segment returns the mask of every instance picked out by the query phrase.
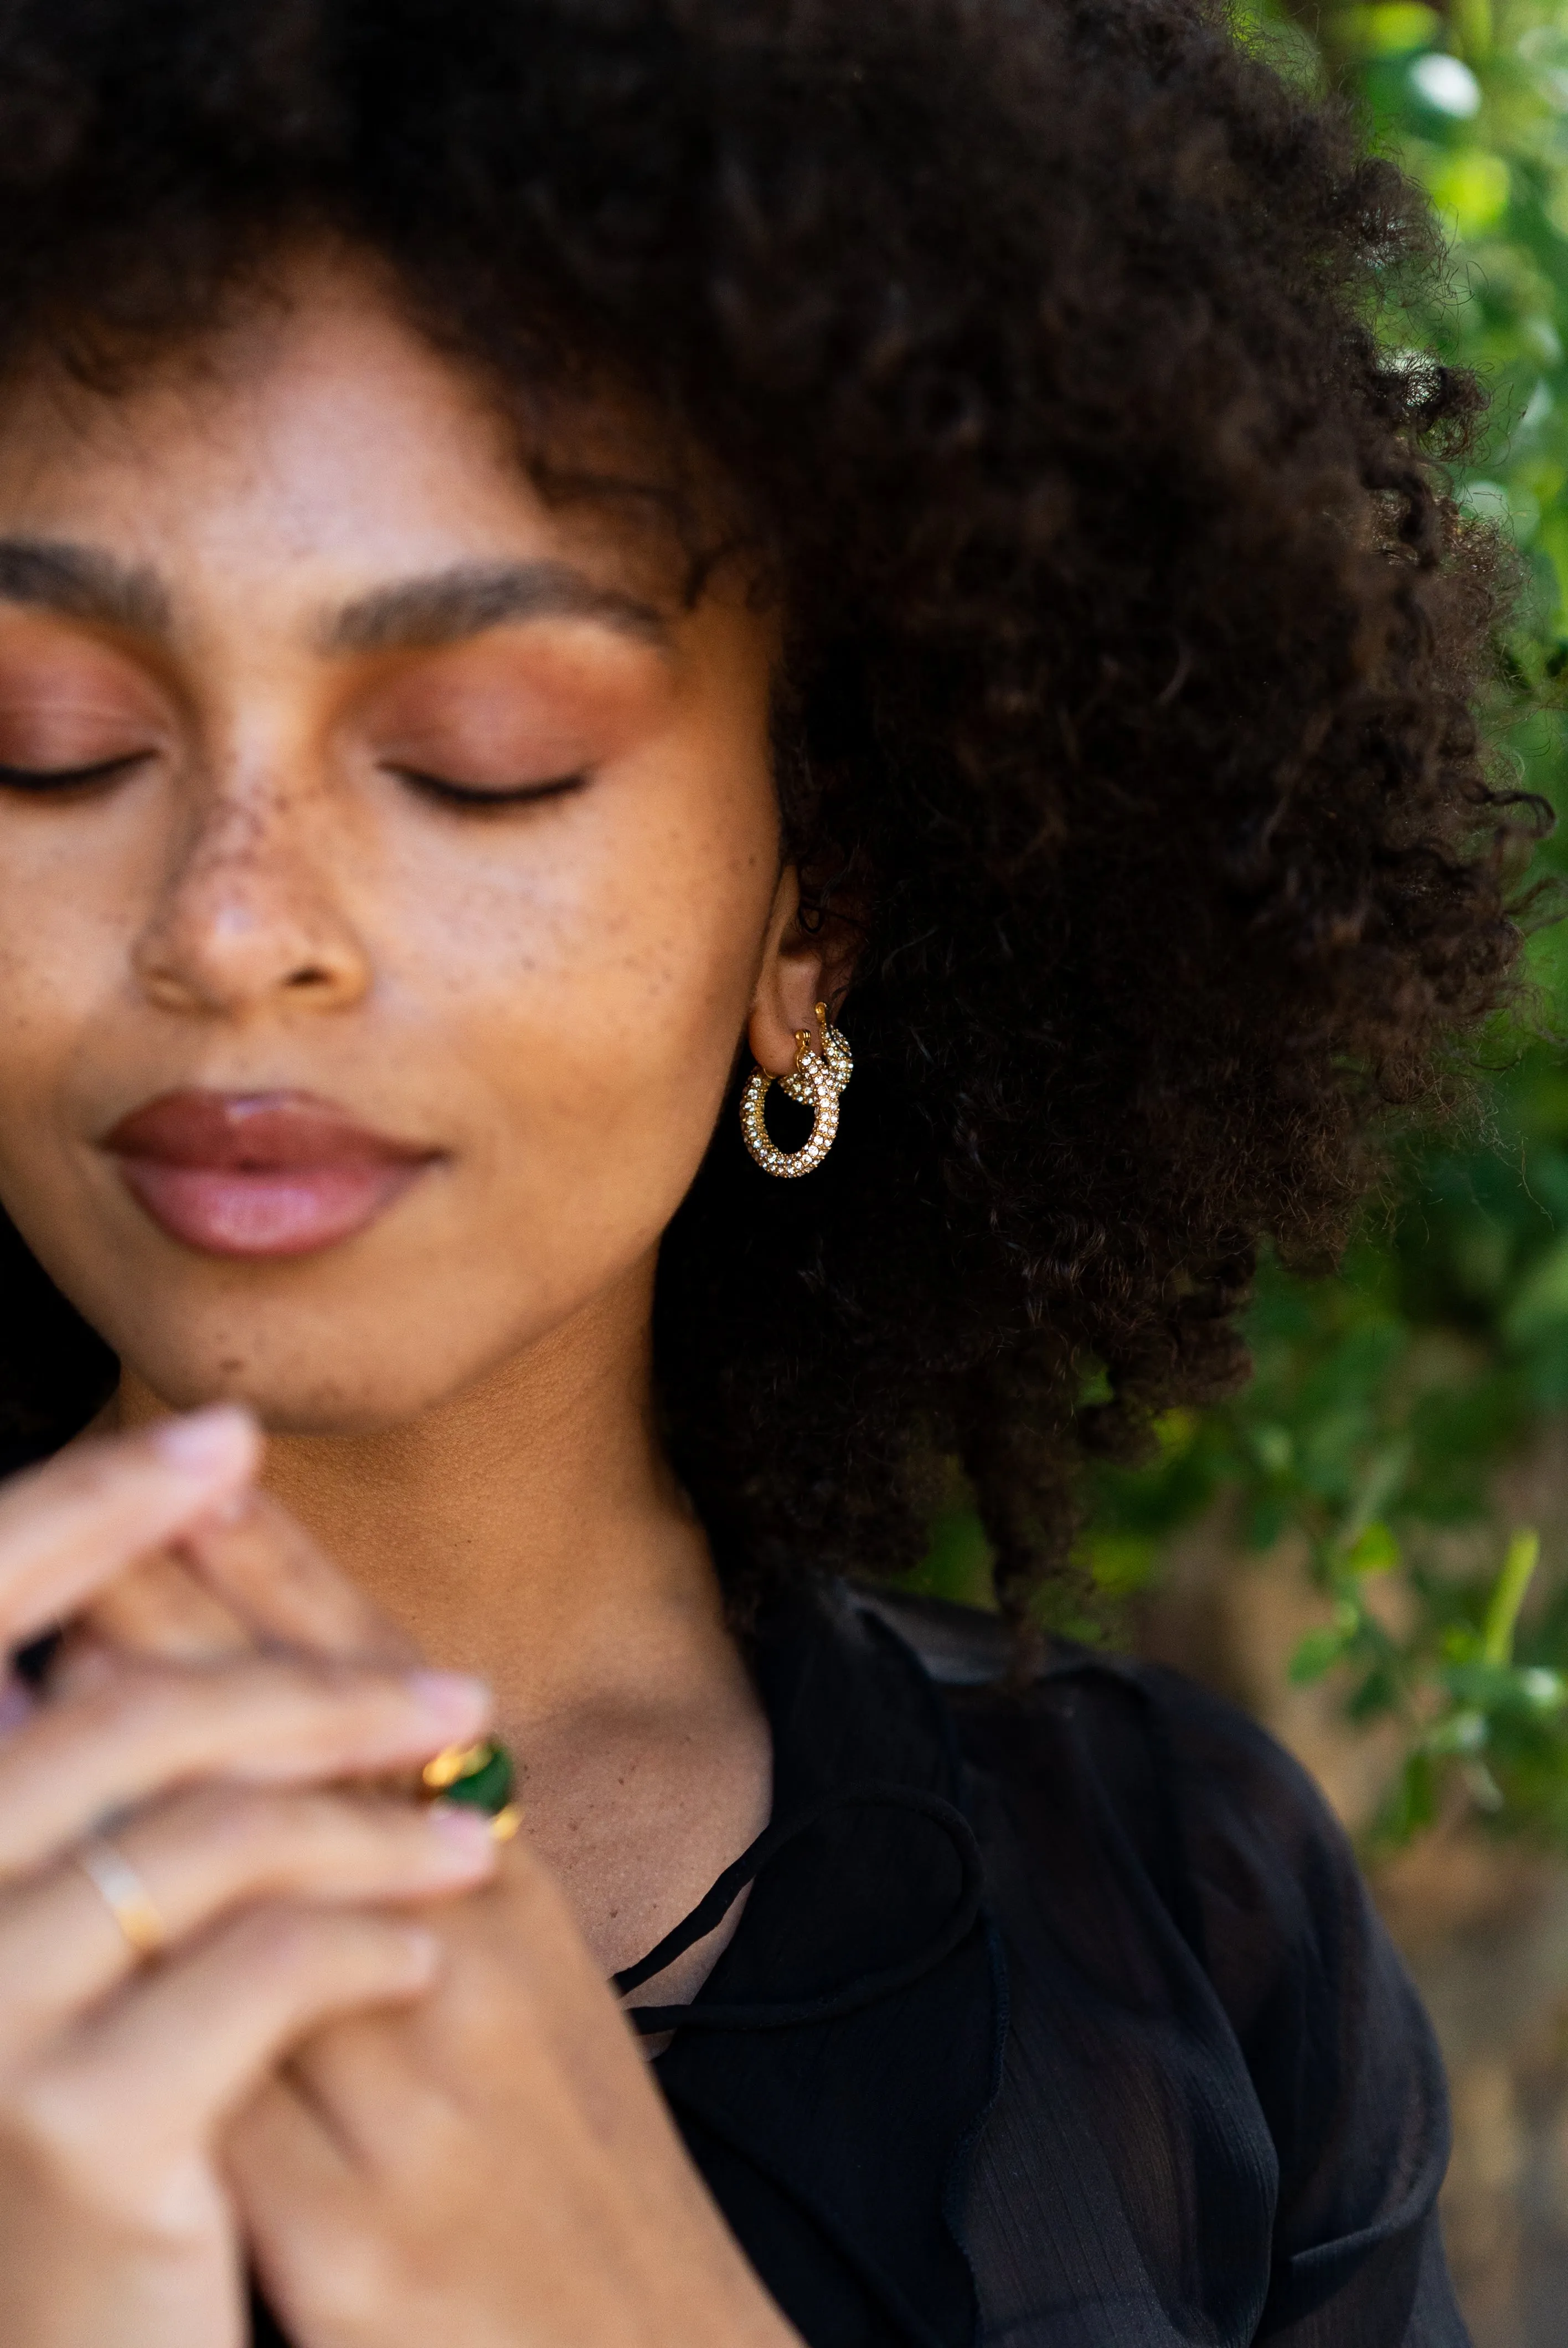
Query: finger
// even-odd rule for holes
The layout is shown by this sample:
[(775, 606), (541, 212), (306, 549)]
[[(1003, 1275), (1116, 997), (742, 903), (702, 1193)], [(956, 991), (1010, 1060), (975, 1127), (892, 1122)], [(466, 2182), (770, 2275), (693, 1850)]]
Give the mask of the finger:
[(15, 1648), (68, 1614), (136, 1560), (230, 1498), (253, 1477), (260, 1456), (260, 1436), (248, 1414), (226, 1406), (163, 1423), (151, 1429), (75, 1447), (0, 1487), (0, 1643)]
[[(174, 1944), (207, 1929), (234, 1907), (285, 1898), (341, 1904), (435, 1899), (469, 1888), (494, 1874), (497, 1849), (482, 1815), (453, 1806), (425, 1807), (405, 1799), (324, 1791), (289, 1795), (204, 1786), (171, 1797), (114, 1832), (113, 1850), (134, 1872)], [(8, 2060), (56, 2031), (83, 2008), (107, 1995), (136, 1968), (136, 1956), (104, 1896), (74, 1859), (68, 1858), (0, 1899), (0, 2049)]]
[(332, 1560), (292, 1514), (269, 1494), (252, 1488), (236, 1508), (191, 1525), (179, 1548), (212, 1599), (264, 1641), (322, 1655), (351, 1657), (398, 1667), (418, 1663), (418, 1644)]
[(0, 1875), (30, 1869), (77, 1841), (98, 1821), (199, 1777), (256, 1785), (296, 1785), (415, 1766), (436, 1750), (483, 1733), (490, 1701), (483, 1684), (458, 1674), (387, 1672), (311, 1658), (255, 1656), (198, 1669), (120, 1658), (100, 1684), (61, 1702), (45, 1704), (0, 1746)]
[[(266, 2080), (229, 2125), (219, 2147), (221, 2168), (240, 2214), (248, 2252), (266, 2298), (289, 2336), (302, 2339), (323, 2316), (320, 2279), (329, 2274), (346, 2292), (347, 2337), (365, 2302), (375, 2303), (362, 2266), (345, 2267), (343, 2243), (356, 2240), (373, 2258), (375, 2246), (363, 2227), (364, 2166), (334, 2132), (332, 2118), (299, 2091), (291, 2060)], [(295, 2304), (296, 2278), (302, 2273), (316, 2278), (309, 2306)]]
[[(463, 2099), (477, 2086), (494, 2106), (504, 2101), (538, 2115), (556, 2094), (566, 2091), (607, 2146), (641, 2138), (641, 2075), (647, 2067), (624, 2015), (588, 1950), (557, 1880), (535, 1855), (517, 1842), (506, 1846), (495, 1881), (432, 1919), (445, 1952), (440, 1982), (416, 2013), (395, 2022), (374, 2015), (311, 2036), (295, 2050), (290, 2073), (358, 2165), (382, 2173), (416, 2157), (418, 2131), (435, 2127), (442, 2097)], [(412, 2116), (410, 2137), (389, 2141), (382, 2117), (392, 2102)]]
[[(78, 1639), (97, 1641), (119, 1652), (191, 1663), (215, 1660), (251, 1650), (257, 1643), (251, 1626), (207, 1586), (186, 1557), (166, 1548), (148, 1557), (97, 1592), (77, 1618), (76, 1629)], [(70, 1671), (69, 1640), (67, 1652), (51, 1673), (51, 1685), (60, 1685)], [(246, 1506), (245, 1495), (235, 1505)]]
[(135, 1567), (95, 1598), (81, 1618), (83, 1631), (127, 1652), (192, 1661), (237, 1653), (260, 1643), (399, 1665), (418, 1661), (417, 1645), (336, 1566), (280, 1503), (253, 1488), (223, 1510), (191, 1526), (177, 1546)]
[[(439, 1945), (428, 1930), (363, 1910), (334, 1910), (281, 1904), (244, 1912), (169, 1963), (139, 1973), (63, 2048), (14, 2079), (5, 2098), (7, 2132), (25, 2136), (56, 2173), (96, 2178), (99, 2197), (118, 2195), (134, 2212), (140, 2167), (154, 2176), (173, 2157), (215, 2134), (293, 2044), (328, 2023), (356, 2012), (411, 2002), (429, 1988), (439, 1962)], [(135, 2154), (123, 2135), (126, 2111), (137, 2113)]]
[(257, 2231), (265, 2232), (281, 2180), (289, 2210), (319, 2209), (357, 2173), (352, 2154), (296, 2085), (290, 2063), (267, 2078), (231, 2123), (221, 2147), (224, 2169), (245, 2205), (247, 2230), (255, 2250)]

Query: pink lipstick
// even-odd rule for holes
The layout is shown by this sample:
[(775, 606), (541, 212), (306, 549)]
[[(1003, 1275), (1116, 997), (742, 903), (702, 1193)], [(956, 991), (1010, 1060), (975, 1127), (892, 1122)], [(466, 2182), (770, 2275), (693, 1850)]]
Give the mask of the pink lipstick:
[(253, 1258), (298, 1256), (335, 1245), (366, 1229), (441, 1153), (384, 1138), (355, 1123), (344, 1111), (309, 1094), (286, 1091), (242, 1095), (194, 1089), (167, 1093), (129, 1113), (106, 1136), (102, 1146), (118, 1159), (125, 1183), (154, 1221), (172, 1238), (205, 1253)]

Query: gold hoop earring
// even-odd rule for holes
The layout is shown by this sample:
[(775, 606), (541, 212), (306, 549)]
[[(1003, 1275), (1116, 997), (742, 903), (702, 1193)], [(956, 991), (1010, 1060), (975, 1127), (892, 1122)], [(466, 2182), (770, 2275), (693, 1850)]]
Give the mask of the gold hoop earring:
[(825, 1003), (814, 1006), (822, 1039), (821, 1050), (814, 1049), (808, 1031), (795, 1031), (796, 1055), (794, 1073), (777, 1080), (783, 1091), (814, 1111), (813, 1129), (806, 1142), (794, 1152), (778, 1148), (766, 1129), (764, 1104), (775, 1077), (757, 1065), (742, 1093), (741, 1116), (742, 1133), (752, 1158), (764, 1171), (782, 1179), (795, 1179), (816, 1169), (830, 1150), (839, 1125), (839, 1098), (853, 1075), (853, 1056), (844, 1035), (827, 1024)]

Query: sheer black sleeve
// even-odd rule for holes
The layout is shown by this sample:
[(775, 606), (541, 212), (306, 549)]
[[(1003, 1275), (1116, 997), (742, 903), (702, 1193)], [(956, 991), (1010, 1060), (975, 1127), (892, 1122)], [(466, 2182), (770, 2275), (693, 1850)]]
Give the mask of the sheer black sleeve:
[(1148, 1673), (1145, 1683), (1158, 1741), (1167, 1757), (1202, 1958), (1235, 2030), (1279, 2159), (1272, 2281), (1257, 2338), (1285, 2347), (1461, 2348), (1468, 2336), (1455, 2307), (1442, 2255), (1435, 2204), (1450, 2148), (1446, 2085), (1431, 2027), (1372, 1903), (1344, 1834), (1304, 1770), (1244, 1716), (1169, 1674)]
[(1446, 2085), (1431, 2027), (1370, 1900), (1346, 1838), (1302, 1768), (1234, 1708), (1170, 1673), (1080, 1654), (1067, 1656), (1023, 1694), (953, 1687), (948, 1699), (970, 1764), (1009, 1981), (1009, 2044), (999, 2092), (976, 2155), (966, 2218), (988, 2343), (1076, 2340), (1065, 2312), (1118, 2297), (1127, 2342), (1152, 2348), (1194, 2338), (1286, 2348), (1468, 2348), (1442, 2254), (1435, 2205), (1450, 2150)]

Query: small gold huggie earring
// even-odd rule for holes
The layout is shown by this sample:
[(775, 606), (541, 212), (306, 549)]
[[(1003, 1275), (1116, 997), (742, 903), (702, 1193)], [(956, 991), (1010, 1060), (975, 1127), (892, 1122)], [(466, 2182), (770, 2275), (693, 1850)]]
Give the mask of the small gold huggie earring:
[(807, 1140), (797, 1151), (780, 1150), (767, 1132), (763, 1106), (774, 1076), (756, 1065), (741, 1097), (741, 1124), (745, 1145), (755, 1162), (767, 1172), (782, 1179), (796, 1178), (815, 1169), (830, 1150), (839, 1125), (839, 1097), (853, 1075), (853, 1057), (845, 1036), (827, 1022), (827, 1005), (821, 1002), (814, 1007), (823, 1043), (815, 1050), (808, 1031), (795, 1031), (796, 1055), (794, 1073), (777, 1080), (787, 1096), (814, 1110), (814, 1126)]

